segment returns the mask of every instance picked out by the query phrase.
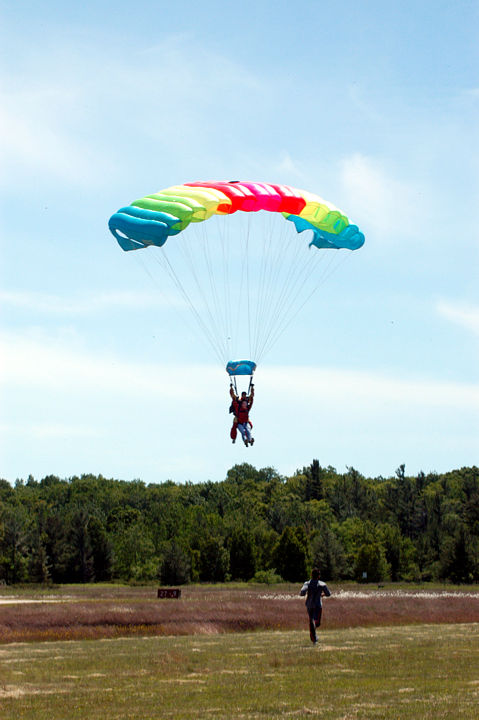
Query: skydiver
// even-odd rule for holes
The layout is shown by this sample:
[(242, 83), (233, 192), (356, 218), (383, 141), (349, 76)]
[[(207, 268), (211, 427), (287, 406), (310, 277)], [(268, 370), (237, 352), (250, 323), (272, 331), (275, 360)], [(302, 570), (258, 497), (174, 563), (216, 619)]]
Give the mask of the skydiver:
[(234, 444), (237, 436), (237, 431), (239, 428), (245, 446), (254, 445), (254, 439), (251, 435), (252, 424), (249, 418), (249, 411), (252, 407), (254, 396), (254, 385), (251, 383), (251, 390), (249, 396), (244, 390), (239, 398), (234, 391), (233, 385), (230, 385), (230, 395), (232, 399), (232, 403), (230, 409), (234, 414), (233, 424), (230, 432), (230, 436)]

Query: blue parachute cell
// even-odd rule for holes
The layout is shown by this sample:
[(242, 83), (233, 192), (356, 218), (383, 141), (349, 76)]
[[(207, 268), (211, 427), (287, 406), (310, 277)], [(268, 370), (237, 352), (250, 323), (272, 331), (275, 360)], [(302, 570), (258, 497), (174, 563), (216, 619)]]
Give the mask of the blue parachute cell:
[(312, 230), (314, 239), (310, 242), (310, 246), (314, 246), (318, 248), (346, 249), (353, 250), (359, 249), (364, 243), (365, 239), (363, 234), (356, 225), (349, 225), (338, 233), (332, 233), (325, 230), (317, 228), (311, 223), (305, 219), (297, 216), (290, 215), (286, 218), (294, 224), (298, 233), (308, 230)]
[(109, 223), (110, 230), (116, 238), (122, 249), (126, 251), (144, 248), (150, 245), (163, 246), (169, 236), (179, 233), (181, 229), (175, 228), (179, 219), (167, 213), (155, 213), (146, 209), (133, 207), (122, 208), (110, 218)]
[(252, 361), (248, 360), (241, 360), (239, 361), (229, 361), (226, 366), (226, 371), (230, 376), (243, 375), (253, 375), (256, 368), (256, 364)]

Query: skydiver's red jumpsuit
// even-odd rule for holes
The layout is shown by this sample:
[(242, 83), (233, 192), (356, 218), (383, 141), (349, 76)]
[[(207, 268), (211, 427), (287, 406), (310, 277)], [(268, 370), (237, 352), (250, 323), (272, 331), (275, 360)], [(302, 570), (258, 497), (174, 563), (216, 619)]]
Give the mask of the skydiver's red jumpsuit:
[(249, 397), (243, 392), (241, 398), (235, 395), (233, 387), (230, 387), (230, 395), (232, 399), (232, 406), (235, 417), (233, 423), (230, 433), (231, 440), (235, 441), (237, 436), (237, 430), (240, 430), (243, 440), (246, 444), (250, 443), (253, 444), (254, 440), (251, 436), (250, 430), (252, 426), (251, 420), (249, 418), (249, 411), (252, 407), (254, 396), (254, 386), (251, 386), (251, 391)]

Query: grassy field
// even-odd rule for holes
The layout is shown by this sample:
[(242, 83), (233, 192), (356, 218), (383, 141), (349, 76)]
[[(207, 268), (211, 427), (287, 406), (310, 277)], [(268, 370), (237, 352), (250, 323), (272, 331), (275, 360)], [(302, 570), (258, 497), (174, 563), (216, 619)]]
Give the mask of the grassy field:
[[(304, 630), (306, 623), (304, 600), (298, 596), (299, 587), (291, 585), (271, 586), (238, 585), (188, 586), (183, 589), (181, 600), (157, 600), (156, 587), (129, 587), (114, 585), (65, 586), (56, 588), (0, 588), (0, 644), (21, 641), (97, 639), (136, 635), (197, 635), (259, 630)], [(324, 601), (324, 625), (326, 629), (432, 623), (479, 623), (479, 588), (440, 588), (343, 585), (332, 587), (333, 595)]]
[(458, 718), (475, 720), (479, 703), (479, 626), (474, 624), (430, 625), (327, 629), (321, 632), (319, 648), (311, 645), (306, 631), (270, 631), (167, 637), (144, 637), (39, 643), (13, 643), (0, 646), (0, 717), (4, 720), (95, 720), (212, 719), (294, 718), (304, 716), (323, 716), (331, 720), (351, 718), (412, 719)]
[(51, 588), (0, 588), (0, 720), (97, 720), (222, 719), (285, 718), (326, 715), (329, 719), (476, 719), (479, 702), (479, 588), (338, 585), (332, 588), (334, 594), (325, 601), (319, 648), (310, 644), (303, 598), (299, 598), (297, 585), (255, 586), (238, 584), (221, 586), (189, 586), (183, 589), (181, 600), (157, 600), (155, 587), (129, 587), (117, 585), (66, 586)]

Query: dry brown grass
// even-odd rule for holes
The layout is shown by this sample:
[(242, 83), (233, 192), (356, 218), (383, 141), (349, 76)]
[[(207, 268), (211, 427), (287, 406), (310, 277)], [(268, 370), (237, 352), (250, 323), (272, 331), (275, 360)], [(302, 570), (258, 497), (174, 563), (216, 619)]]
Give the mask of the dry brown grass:
[[(154, 587), (131, 588), (115, 586), (71, 586), (46, 592), (24, 591), (16, 598), (10, 595), (11, 604), (0, 604), (0, 643), (40, 640), (67, 640), (108, 638), (132, 635), (167, 635), (210, 634), (256, 630), (305, 630), (306, 618), (303, 599), (298, 597), (298, 586), (284, 586), (278, 587), (224, 586), (212, 587), (190, 586), (183, 589), (181, 600), (158, 600)], [(426, 623), (479, 623), (479, 592), (449, 591), (387, 591), (383, 589), (349, 587), (335, 592), (324, 603), (323, 626), (330, 629), (349, 627), (386, 626)]]

